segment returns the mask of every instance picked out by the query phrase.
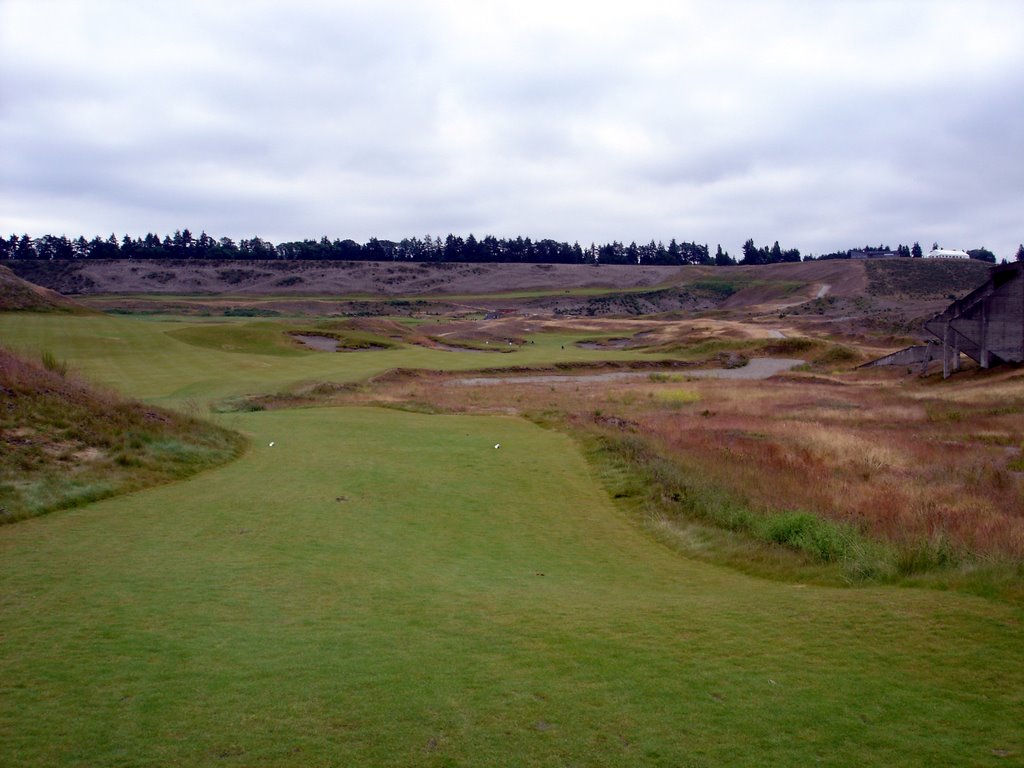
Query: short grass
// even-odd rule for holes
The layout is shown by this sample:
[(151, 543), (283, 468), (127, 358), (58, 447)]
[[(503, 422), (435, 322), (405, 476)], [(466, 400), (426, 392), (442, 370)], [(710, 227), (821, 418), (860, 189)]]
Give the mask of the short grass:
[(311, 409), (230, 416), (256, 446), (238, 462), (184, 482), (0, 528), (0, 687), (0, 765), (237, 765), (519, 766), (532, 765), (1009, 765), (1024, 761), (1024, 640), (1019, 609), (955, 594), (909, 589), (835, 589), (764, 581), (681, 557), (641, 531), (611, 503), (570, 439), (513, 418), (421, 415), (376, 409)]
[(240, 394), (276, 392), (307, 381), (351, 382), (361, 380), (397, 367), (436, 370), (470, 370), (488, 365), (539, 366), (565, 362), (650, 359), (658, 356), (630, 350), (586, 350), (575, 344), (587, 334), (557, 333), (538, 334), (512, 354), (487, 356), (475, 351), (458, 352), (403, 345), (391, 349), (358, 351), (350, 354), (319, 353), (282, 347), (287, 331), (296, 327), (294, 322), (253, 321), (248, 318), (223, 318), (216, 321), (158, 317), (85, 316), (72, 319), (27, 313), (0, 314), (0, 342), (33, 354), (49, 350), (90, 379), (144, 399), (176, 405), (193, 402), (201, 404)]

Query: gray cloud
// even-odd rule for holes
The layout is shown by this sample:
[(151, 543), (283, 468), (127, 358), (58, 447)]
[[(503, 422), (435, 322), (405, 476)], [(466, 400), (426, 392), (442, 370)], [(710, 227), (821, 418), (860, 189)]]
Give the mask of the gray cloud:
[(498, 2), (169, 2), (0, 0), (0, 230), (35, 233), (163, 232), (186, 226), (232, 237), (392, 237), (453, 232), (596, 240), (693, 239), (737, 250), (747, 236), (819, 252), (869, 242), (940, 241), (963, 248), (985, 244), (1007, 257), (1024, 237), (1018, 212), (1024, 209), (1022, 112), (1024, 7), (1015, 2), (709, 2), (666, 3)]

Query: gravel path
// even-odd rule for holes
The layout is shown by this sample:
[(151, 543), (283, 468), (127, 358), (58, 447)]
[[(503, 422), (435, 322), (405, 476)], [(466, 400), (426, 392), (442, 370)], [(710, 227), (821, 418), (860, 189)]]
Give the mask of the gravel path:
[[(604, 382), (635, 378), (648, 378), (658, 371), (629, 371), (597, 374), (565, 375), (551, 375), (465, 378), (451, 380), (452, 384), (471, 386), (503, 384), (551, 384)], [(768, 358), (755, 358), (742, 368), (722, 369), (711, 369), (675, 370), (667, 372), (684, 378), (711, 378), (745, 380), (762, 380), (791, 369), (806, 362), (798, 359)]]

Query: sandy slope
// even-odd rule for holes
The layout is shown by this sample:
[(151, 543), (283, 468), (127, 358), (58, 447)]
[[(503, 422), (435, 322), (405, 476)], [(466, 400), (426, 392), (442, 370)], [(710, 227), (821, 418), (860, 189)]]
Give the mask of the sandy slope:
[(83, 261), (79, 262), (11, 262), (11, 266), (24, 278), (66, 294), (211, 294), (304, 296), (385, 296), (483, 294), (522, 291), (652, 287), (679, 279), (679, 267), (637, 266), (595, 266), (540, 264), (410, 264), (386, 262), (256, 261), (210, 262), (192, 261)]

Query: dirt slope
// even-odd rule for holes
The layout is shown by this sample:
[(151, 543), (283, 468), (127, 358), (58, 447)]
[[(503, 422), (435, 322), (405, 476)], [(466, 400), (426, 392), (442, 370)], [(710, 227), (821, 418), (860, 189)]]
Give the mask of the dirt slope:
[(22, 277), (66, 294), (214, 294), (302, 296), (394, 296), (486, 294), (521, 291), (651, 287), (678, 279), (680, 268), (653, 266), (596, 266), (541, 264), (410, 264), (387, 262), (256, 261), (209, 262), (153, 261), (7, 262)]
[(30, 283), (20, 278), (7, 267), (0, 266), (0, 311), (78, 312), (89, 312), (86, 308), (52, 290)]

